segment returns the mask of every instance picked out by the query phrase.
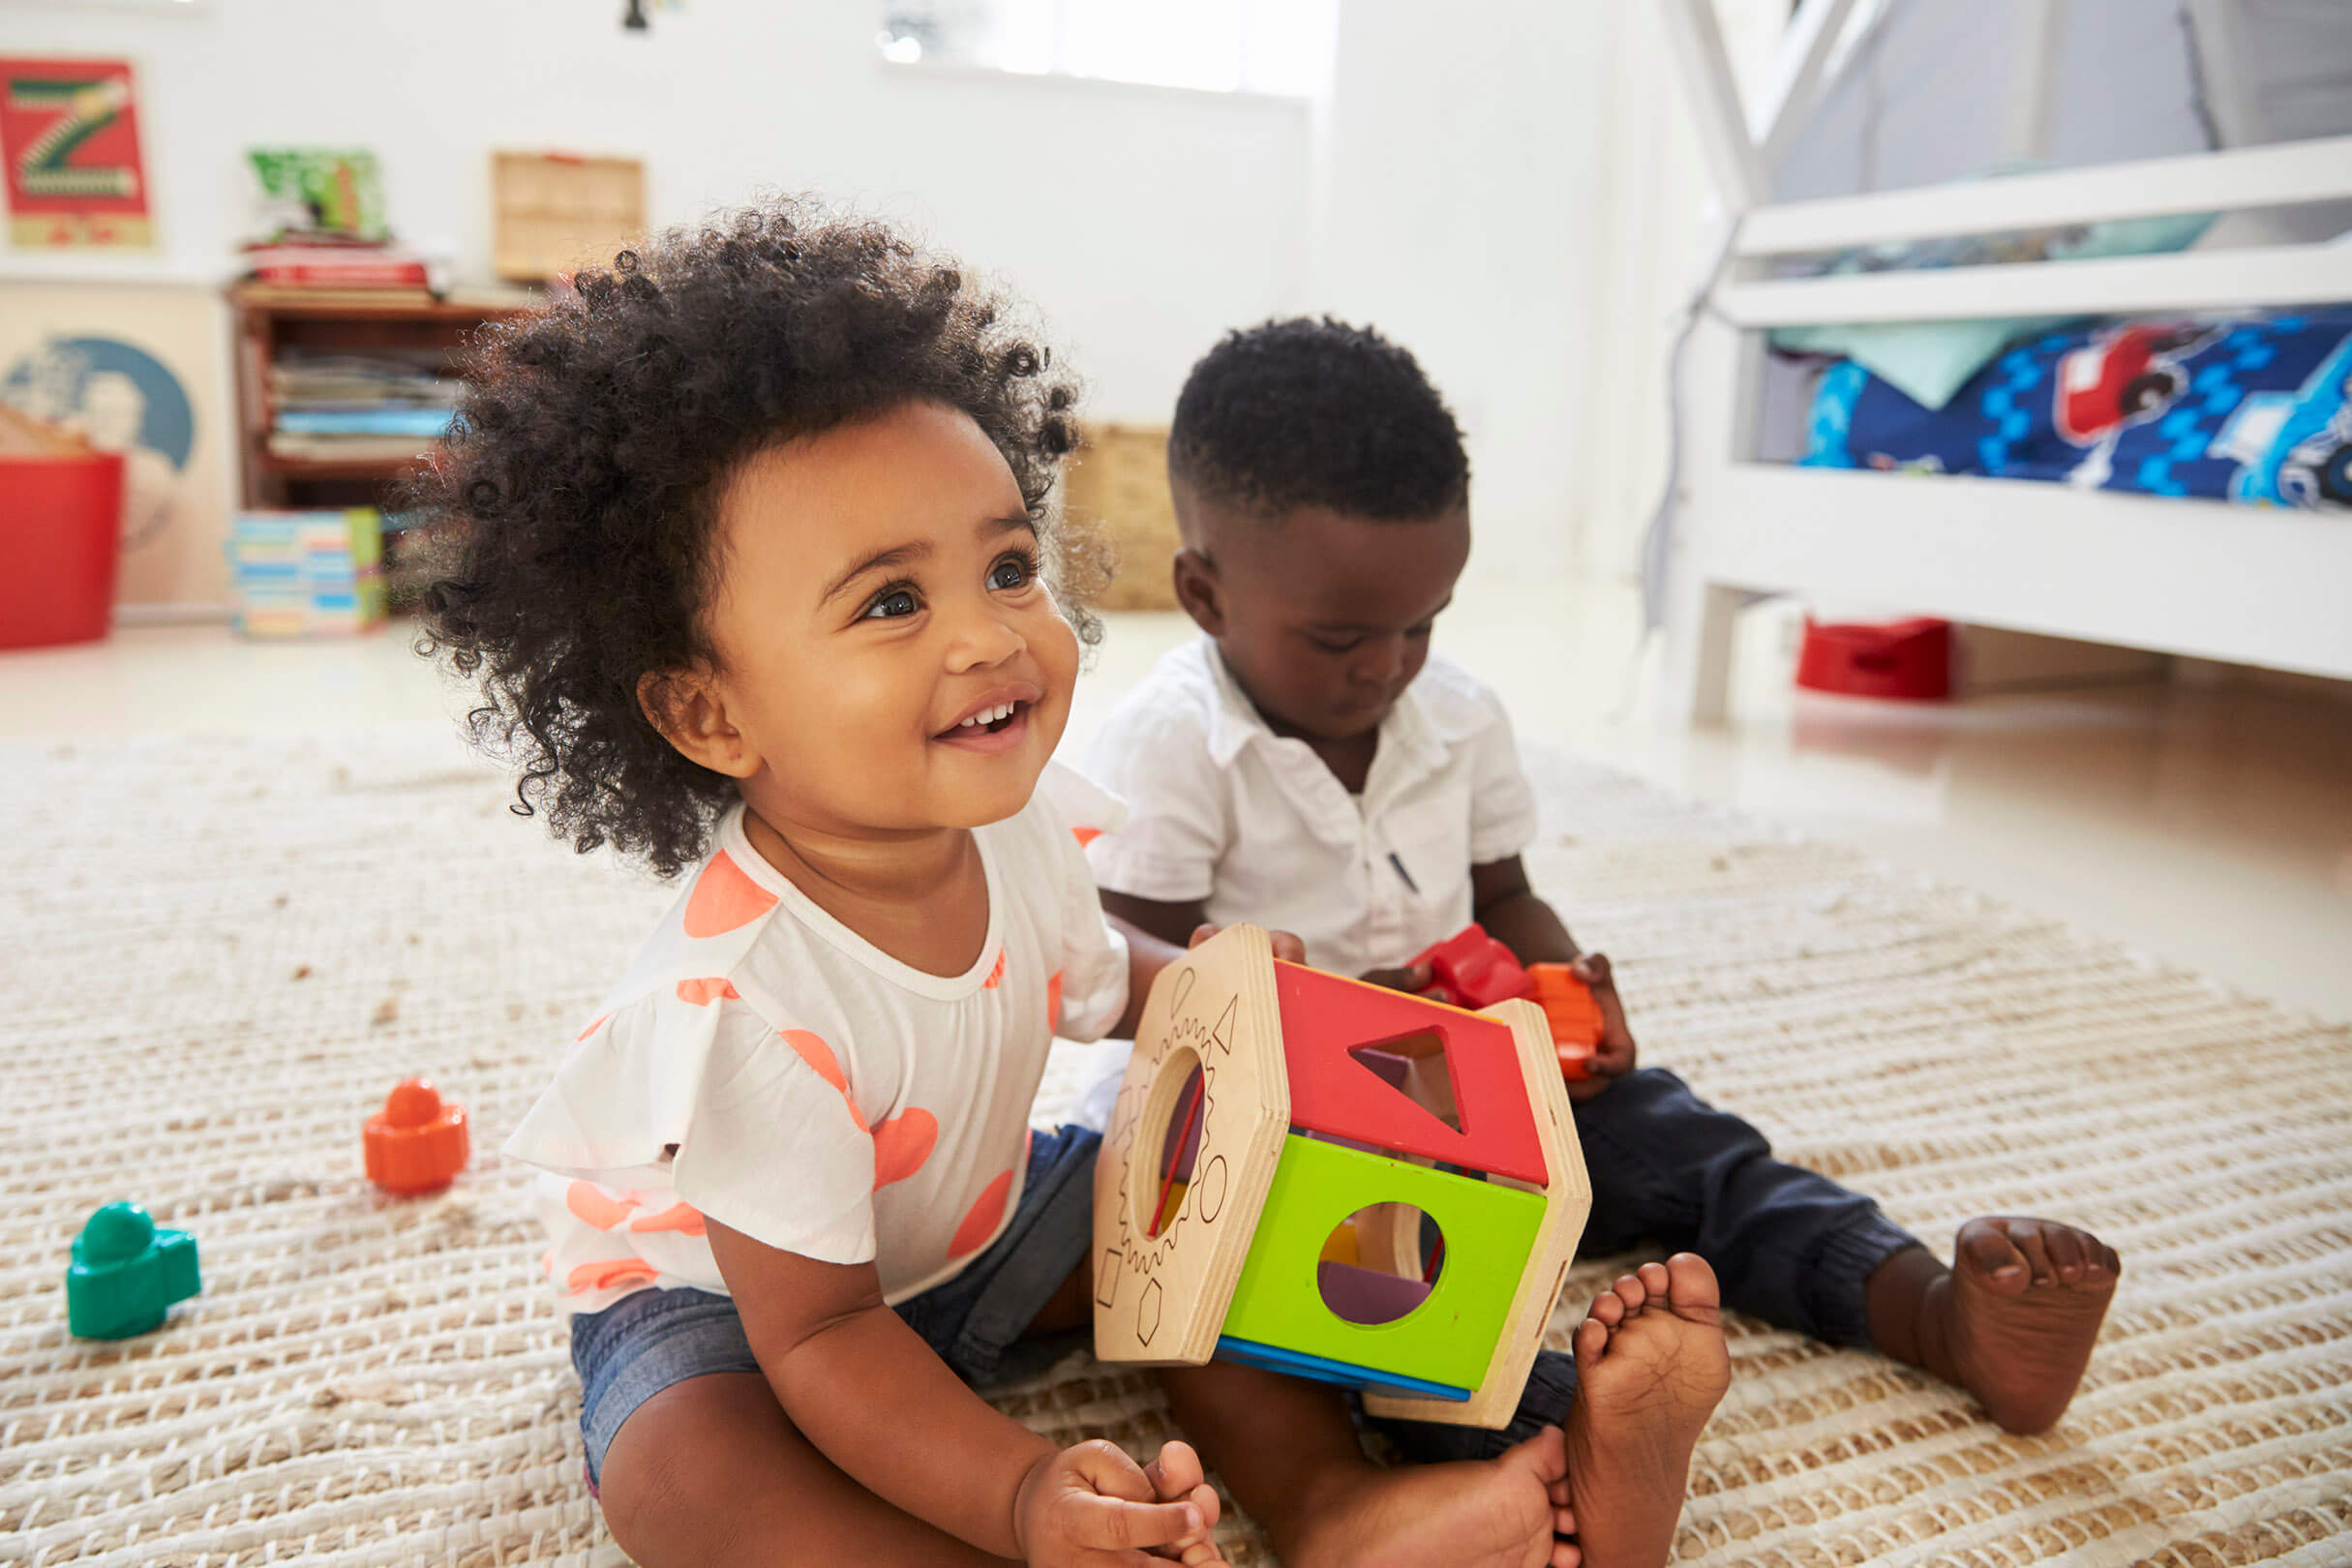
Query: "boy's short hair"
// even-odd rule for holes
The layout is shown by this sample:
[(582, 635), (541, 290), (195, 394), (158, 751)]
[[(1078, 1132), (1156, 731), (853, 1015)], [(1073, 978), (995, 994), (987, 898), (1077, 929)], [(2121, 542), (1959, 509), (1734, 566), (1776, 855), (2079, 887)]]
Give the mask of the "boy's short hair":
[(1449, 408), (1409, 352), (1372, 330), (1326, 317), (1278, 320), (1230, 333), (1194, 366), (1178, 399), (1168, 448), (1170, 478), (1205, 501), (1258, 514), (1279, 514), (1306, 504), (1370, 519), (1418, 520), (1435, 517), (1466, 501), (1469, 467), (1461, 431)]
[(702, 620), (719, 566), (710, 544), (725, 484), (743, 461), (765, 449), (923, 400), (969, 414), (1006, 458), (1036, 524), (1058, 596), (1086, 642), (1101, 632), (1083, 598), (1101, 575), (1093, 536), (1069, 531), (1047, 500), (1075, 437), (1073, 384), (1048, 373), (1048, 351), (1008, 323), (1004, 300), (881, 225), (831, 217), (810, 203), (785, 199), (669, 234), (575, 278), (575, 292), (539, 313), (486, 331), (468, 352), (466, 393), (452, 431), (411, 498), (441, 540), (419, 647), (478, 685), (484, 701), (468, 717), (472, 739), (519, 768), (517, 814), (539, 812), (583, 854), (609, 842), (666, 877), (700, 859), (735, 781), (685, 759), (648, 721), (637, 697), (642, 677), (717, 661)]

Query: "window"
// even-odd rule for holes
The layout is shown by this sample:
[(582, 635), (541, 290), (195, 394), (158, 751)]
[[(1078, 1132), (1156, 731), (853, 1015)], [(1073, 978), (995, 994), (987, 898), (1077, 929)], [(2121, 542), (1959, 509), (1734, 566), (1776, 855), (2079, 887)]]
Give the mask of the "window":
[(1034, 75), (1059, 75), (1211, 91), (1312, 96), (1327, 84), (1334, 48), (1337, 0), (881, 0), (880, 52), (891, 62), (943, 64)]

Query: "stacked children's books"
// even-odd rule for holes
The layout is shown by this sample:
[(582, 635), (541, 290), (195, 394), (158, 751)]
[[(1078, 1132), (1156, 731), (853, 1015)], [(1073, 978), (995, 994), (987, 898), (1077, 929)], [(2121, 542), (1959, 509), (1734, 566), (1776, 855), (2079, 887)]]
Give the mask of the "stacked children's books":
[(269, 376), (274, 417), (269, 448), (277, 455), (317, 460), (395, 461), (419, 454), (446, 433), (463, 383), (439, 374), (441, 355), (435, 349), (384, 350), (367, 356), (305, 354), (292, 350), (272, 365)]
[(236, 518), (228, 552), (238, 601), (237, 629), (252, 637), (294, 637), (353, 634), (374, 628), (386, 618), (381, 570), (382, 522), (374, 507), (343, 510), (245, 512)]

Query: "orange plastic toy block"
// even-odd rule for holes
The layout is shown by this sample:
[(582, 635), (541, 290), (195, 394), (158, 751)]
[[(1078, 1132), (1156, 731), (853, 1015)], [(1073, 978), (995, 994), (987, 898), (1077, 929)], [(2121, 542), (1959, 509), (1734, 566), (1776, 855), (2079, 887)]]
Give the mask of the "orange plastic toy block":
[(1604, 1024), (1602, 1013), (1588, 987), (1565, 964), (1540, 963), (1527, 968), (1532, 986), (1529, 996), (1546, 1014), (1564, 1077), (1580, 1081), (1587, 1078)]
[(469, 1137), (464, 1108), (443, 1101), (431, 1082), (421, 1078), (403, 1081), (389, 1095), (382, 1112), (368, 1119), (363, 1128), (363, 1153), (367, 1177), (386, 1191), (407, 1196), (446, 1188), (469, 1159)]
[[(1488, 1018), (1436, 1010), (1418, 998), (1279, 960), (1274, 966), (1292, 1127), (1374, 1145), (1394, 1155), (1415, 1156), (1544, 1187), (1550, 1179), (1509, 1026)], [(1452, 1108), (1447, 1120), (1402, 1091), (1367, 1055), (1403, 1059), (1404, 1071), (1425, 1073), (1439, 1108)]]
[(1489, 936), (1480, 924), (1472, 923), (1449, 938), (1424, 950), (1412, 962), (1431, 964), (1434, 976), (1422, 995), (1474, 1010), (1529, 994), (1528, 976), (1506, 946)]

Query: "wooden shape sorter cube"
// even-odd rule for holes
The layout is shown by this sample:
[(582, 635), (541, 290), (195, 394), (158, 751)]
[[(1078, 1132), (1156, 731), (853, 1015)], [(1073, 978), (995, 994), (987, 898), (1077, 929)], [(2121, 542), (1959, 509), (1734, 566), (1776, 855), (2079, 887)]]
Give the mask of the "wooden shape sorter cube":
[(1498, 1428), (1510, 1422), (1590, 1205), (1589, 1190), (1548, 1025), (1535, 1005), (1515, 999), (1476, 1013), (1276, 960), (1263, 930), (1235, 925), (1170, 966), (1153, 986), (1097, 1166), (1095, 1232), (1096, 1350), (1106, 1361), (1198, 1365), (1216, 1357), (1358, 1387), (1376, 1414)]

